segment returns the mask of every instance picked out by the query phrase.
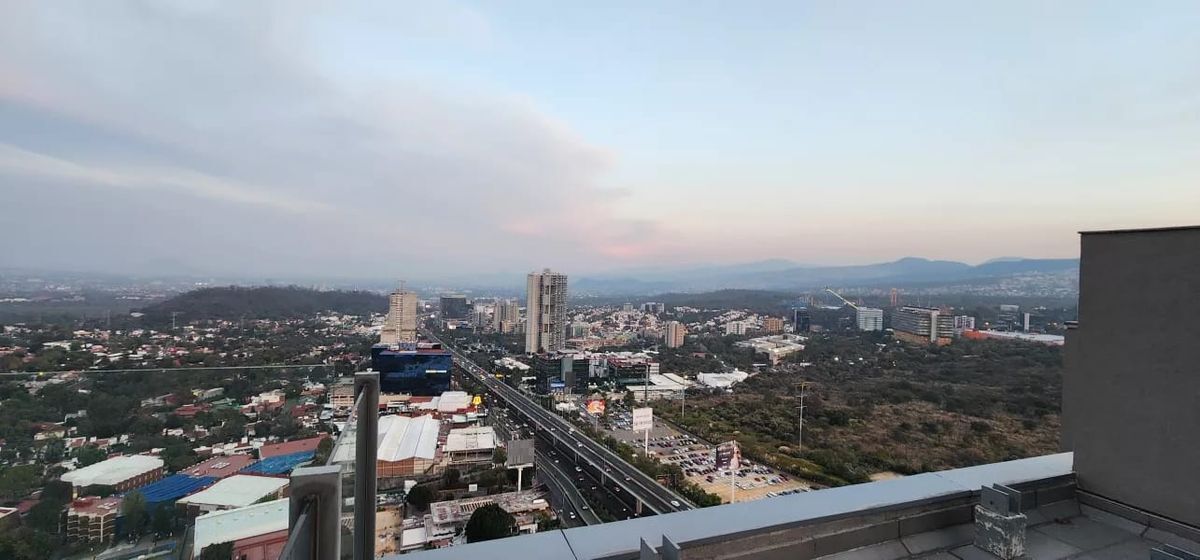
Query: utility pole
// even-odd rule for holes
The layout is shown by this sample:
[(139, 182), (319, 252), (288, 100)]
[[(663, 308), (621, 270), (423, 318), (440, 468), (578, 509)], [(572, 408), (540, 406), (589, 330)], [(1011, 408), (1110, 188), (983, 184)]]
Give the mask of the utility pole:
[(805, 407), (804, 402), (806, 390), (806, 383), (802, 381), (800, 385), (800, 403), (798, 408), (799, 412), (798, 435), (798, 452), (802, 452), (803, 446), (803, 429), (804, 411)]

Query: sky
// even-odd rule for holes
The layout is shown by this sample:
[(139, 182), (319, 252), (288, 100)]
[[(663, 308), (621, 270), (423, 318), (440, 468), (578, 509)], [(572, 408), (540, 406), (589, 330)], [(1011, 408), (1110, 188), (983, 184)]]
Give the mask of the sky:
[(585, 275), (650, 266), (735, 263), (780, 258), (814, 264), (861, 264), (914, 256), (977, 262), (1001, 256), (1075, 257), (1079, 230), (1200, 223), (1200, 2), (1097, 2), (1091, 1), (571, 2), (77, 1), (17, 0), (5, 3), (0, 36), (0, 266), (119, 272), (431, 279), (552, 268)]

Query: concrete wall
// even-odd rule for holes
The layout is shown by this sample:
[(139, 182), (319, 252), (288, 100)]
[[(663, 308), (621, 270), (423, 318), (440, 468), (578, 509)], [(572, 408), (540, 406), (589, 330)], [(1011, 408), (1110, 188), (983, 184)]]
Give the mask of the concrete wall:
[(1063, 444), (1073, 452), (1080, 489), (1192, 525), (1200, 525), (1200, 228), (1181, 229), (1086, 233), (1082, 236), (1079, 325), (1067, 338), (1063, 409)]

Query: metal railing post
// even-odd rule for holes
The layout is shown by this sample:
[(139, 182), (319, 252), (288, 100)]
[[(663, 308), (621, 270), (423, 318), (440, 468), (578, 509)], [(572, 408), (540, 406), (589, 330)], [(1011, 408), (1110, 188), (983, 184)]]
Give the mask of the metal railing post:
[(340, 466), (329, 466), (303, 467), (293, 470), (290, 481), (289, 528), (293, 534), (289, 534), (289, 542), (286, 551), (290, 553), (287, 557), (281, 556), (281, 560), (311, 560), (334, 559), (339, 557), (341, 536), (340, 523), (341, 493)]
[(377, 458), (380, 381), (378, 372), (360, 372), (355, 374), (355, 384), (357, 399), (360, 407), (357, 411), (357, 428), (355, 448), (354, 529), (354, 560), (373, 560), (375, 556), (375, 539), (376, 520), (375, 511), (377, 487)]

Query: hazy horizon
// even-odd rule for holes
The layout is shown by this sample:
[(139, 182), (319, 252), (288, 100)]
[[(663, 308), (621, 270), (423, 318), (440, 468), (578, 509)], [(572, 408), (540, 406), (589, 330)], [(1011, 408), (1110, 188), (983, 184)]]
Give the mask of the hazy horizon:
[(1078, 258), (1078, 230), (1187, 225), (1200, 216), (1200, 170), (1193, 161), (1200, 146), (1199, 4), (1099, 5), (1089, 2), (964, 4), (946, 1), (815, 3), (610, 3), (595, 5), (459, 3), (342, 3), (42, 2), (12, 2), (0, 24), (0, 177), (6, 203), (0, 213), (6, 241), (1, 267), (149, 274), (158, 270), (219, 276), (450, 278), (486, 273), (506, 275), (547, 267), (585, 275), (636, 269), (749, 263), (778, 258), (811, 265), (872, 264), (912, 256), (977, 264), (997, 257)]

